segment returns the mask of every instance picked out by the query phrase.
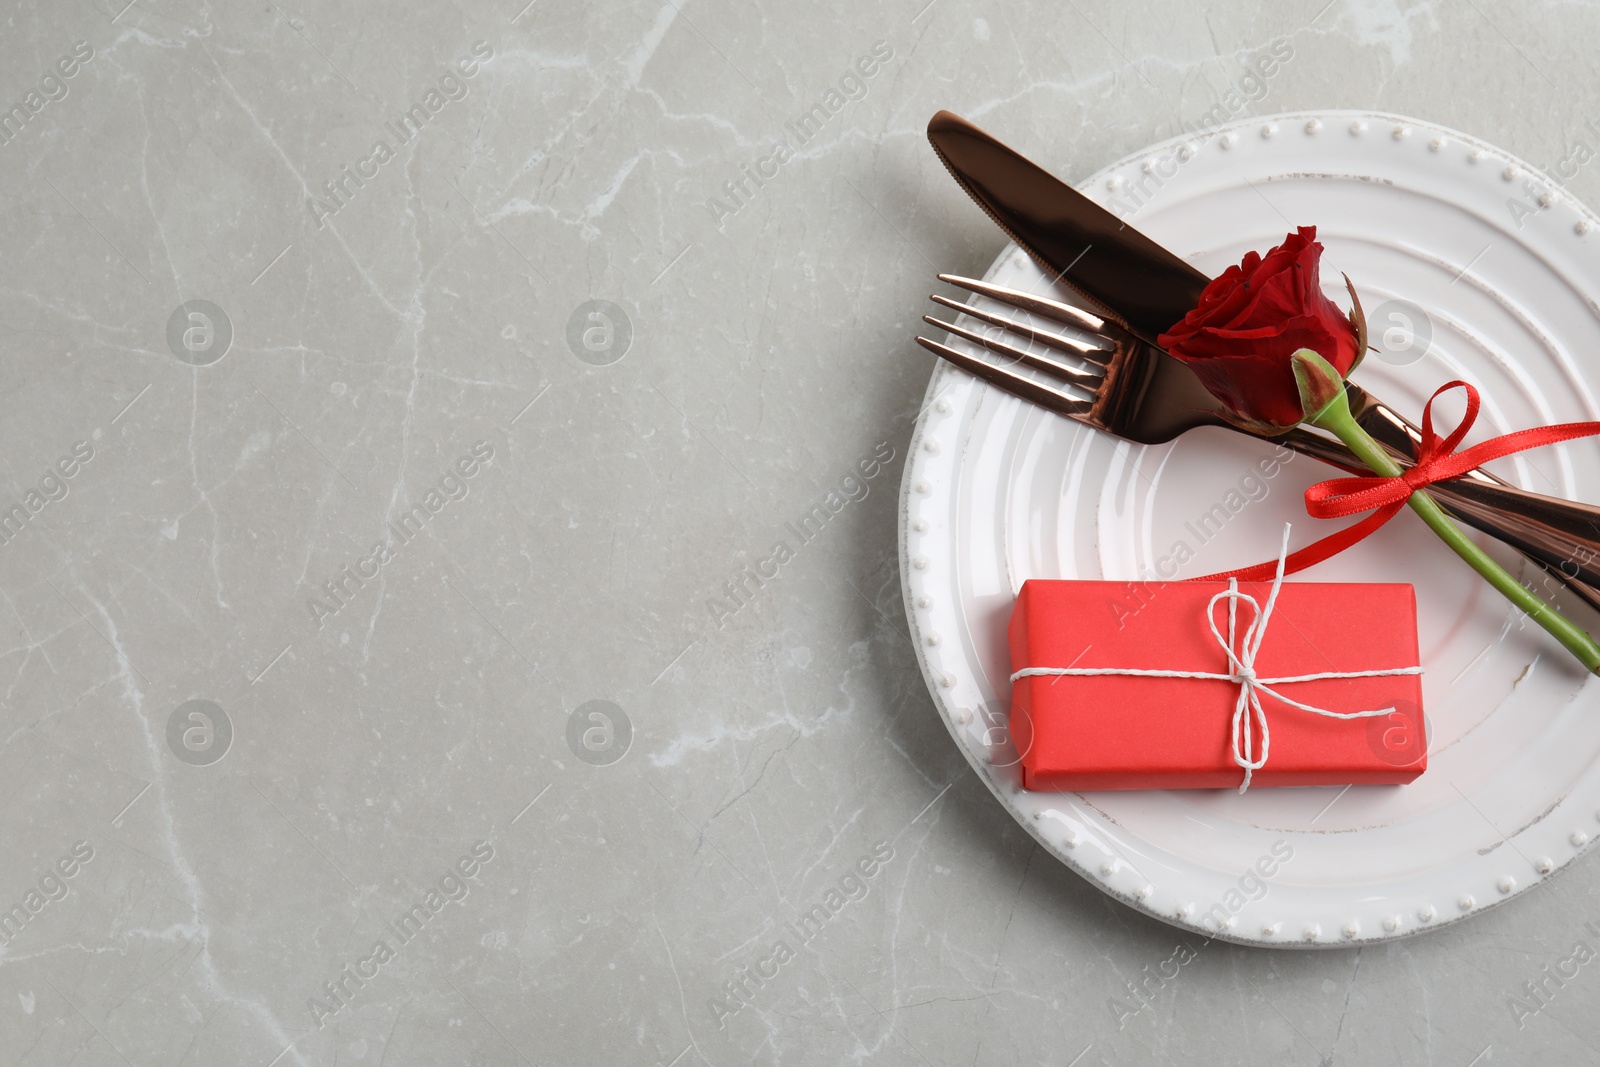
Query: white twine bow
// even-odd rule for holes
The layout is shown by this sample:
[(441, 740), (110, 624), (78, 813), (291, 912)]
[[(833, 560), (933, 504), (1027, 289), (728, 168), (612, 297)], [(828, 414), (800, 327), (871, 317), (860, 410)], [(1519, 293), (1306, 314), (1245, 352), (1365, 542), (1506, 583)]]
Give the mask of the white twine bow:
[[(1273, 687), (1316, 680), (1416, 675), (1423, 673), (1422, 666), (1346, 672), (1332, 671), (1280, 677), (1260, 677), (1254, 667), (1282, 584), (1291, 528), (1286, 524), (1276, 571), (1264, 609), (1253, 596), (1239, 591), (1236, 579), (1230, 578), (1228, 589), (1213, 596), (1207, 603), (1206, 619), (1212, 633), (1228, 659), (1229, 673), (1148, 669), (1028, 667), (1012, 673), (1011, 680), (1033, 676), (1122, 676), (1222, 680), (1240, 685), (1230, 731), (1234, 762), (1245, 771), (1239, 791), (1242, 795), (1250, 785), (1253, 771), (1265, 765), (1269, 754), (1270, 734), (1260, 695), (1265, 694), (1288, 706), (1331, 719), (1354, 719), (1394, 714), (1394, 707), (1342, 713), (1302, 703), (1280, 693)], [(1255, 615), (1236, 643), (1238, 603), (1248, 603)], [(1220, 632), (1214, 616), (1217, 603), (1228, 600), (1228, 634)], [(1254, 755), (1253, 726), (1259, 726), (1261, 751), (1258, 759)]]

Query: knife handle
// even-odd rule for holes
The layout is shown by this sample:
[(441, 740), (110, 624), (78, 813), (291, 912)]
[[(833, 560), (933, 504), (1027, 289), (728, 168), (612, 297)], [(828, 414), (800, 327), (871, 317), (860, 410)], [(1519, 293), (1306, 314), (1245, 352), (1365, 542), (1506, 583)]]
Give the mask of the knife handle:
[[(1553, 532), (1560, 532), (1572, 539), (1574, 547), (1600, 545), (1600, 508), (1519, 488), (1485, 470), (1477, 469), (1455, 480), (1454, 484), (1465, 487), (1479, 504), (1512, 517), (1528, 519)], [(1404, 417), (1357, 387), (1350, 387), (1352, 407), (1358, 422), (1370, 435), (1404, 463), (1413, 464), (1421, 430)]]
[[(1534, 493), (1510, 485), (1481, 471), (1485, 475), (1481, 479), (1465, 476), (1429, 485), (1428, 493), (1458, 521), (1509, 544), (1546, 571), (1550, 579), (1565, 587), (1600, 612), (1600, 508)], [(1298, 428), (1279, 438), (1287, 447), (1354, 474), (1371, 474), (1339, 441)], [(1411, 463), (1412, 452), (1384, 441), (1399, 462)]]

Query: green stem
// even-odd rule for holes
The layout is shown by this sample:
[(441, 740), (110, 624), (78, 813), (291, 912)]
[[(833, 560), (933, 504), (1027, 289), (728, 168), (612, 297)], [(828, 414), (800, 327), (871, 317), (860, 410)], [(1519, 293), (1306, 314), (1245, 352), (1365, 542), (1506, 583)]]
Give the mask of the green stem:
[[(1600, 648), (1590, 634), (1575, 625), (1520, 583), (1468, 538), (1426, 491), (1418, 490), (1409, 497), (1408, 504), (1436, 534), (1492, 586), (1557, 639), (1592, 673), (1600, 674)], [(1334, 400), (1307, 421), (1332, 432), (1364, 463), (1377, 474), (1392, 477), (1403, 473), (1402, 469), (1356, 421), (1350, 411), (1343, 388)]]

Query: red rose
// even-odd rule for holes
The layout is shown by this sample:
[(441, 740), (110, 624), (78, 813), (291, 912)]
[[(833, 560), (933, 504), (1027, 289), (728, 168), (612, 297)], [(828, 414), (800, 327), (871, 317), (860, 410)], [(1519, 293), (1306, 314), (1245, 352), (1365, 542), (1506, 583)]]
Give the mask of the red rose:
[(1284, 430), (1298, 424), (1305, 416), (1289, 356), (1303, 347), (1318, 353), (1344, 376), (1358, 363), (1362, 346), (1354, 322), (1321, 292), (1319, 262), (1323, 247), (1316, 239), (1315, 227), (1301, 227), (1263, 257), (1254, 251), (1206, 286), (1195, 309), (1158, 339), (1158, 344), (1193, 369), (1207, 389), (1245, 422)]

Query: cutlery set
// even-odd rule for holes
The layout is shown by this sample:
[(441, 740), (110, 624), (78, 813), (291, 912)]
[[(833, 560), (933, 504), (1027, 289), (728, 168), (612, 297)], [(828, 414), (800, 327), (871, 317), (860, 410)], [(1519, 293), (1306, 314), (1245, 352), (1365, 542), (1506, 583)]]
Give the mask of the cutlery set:
[[(916, 339), (924, 348), (1005, 392), (1118, 437), (1143, 444), (1165, 443), (1198, 426), (1220, 426), (1279, 444), (1354, 474), (1369, 471), (1339, 440), (1303, 426), (1270, 438), (1241, 428), (1223, 417), (1223, 408), (1187, 366), (1169, 355), (1154, 342), (1195, 306), (1209, 278), (1089, 199), (967, 121), (942, 110), (929, 122), (929, 142), (960, 185), (1003, 231), (1045, 269), (1050, 278), (1076, 295), (1087, 309), (1037, 294), (944, 273), (939, 279), (995, 304), (995, 309), (934, 294), (931, 301), (971, 320), (972, 325), (924, 316), (924, 321), (1001, 358), (1000, 364), (924, 336)], [(1593, 608), (1600, 610), (1600, 508), (1520, 489), (1481, 469), (1431, 486), (1428, 491), (1452, 517), (1515, 548)], [(1403, 467), (1413, 463), (1420, 429), (1366, 391), (1349, 383), (1346, 394), (1357, 420)]]

